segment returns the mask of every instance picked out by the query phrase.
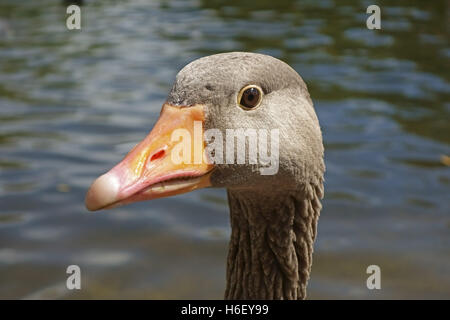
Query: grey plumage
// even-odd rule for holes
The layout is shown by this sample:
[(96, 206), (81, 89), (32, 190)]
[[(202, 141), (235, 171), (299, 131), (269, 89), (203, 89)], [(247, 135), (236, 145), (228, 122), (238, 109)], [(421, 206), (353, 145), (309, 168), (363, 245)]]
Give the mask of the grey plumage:
[[(280, 60), (261, 54), (234, 52), (215, 55), (199, 59), (189, 64), (178, 73), (173, 87), (167, 99), (168, 103), (181, 106), (204, 104), (206, 114), (205, 129), (216, 128), (221, 130), (243, 128), (278, 128), (280, 133), (280, 145), (279, 172), (274, 175), (261, 175), (254, 165), (218, 164), (211, 177), (212, 187), (227, 187), (232, 231), (230, 243), (227, 268), (227, 287), (225, 297), (231, 299), (301, 299), (306, 297), (306, 287), (311, 267), (313, 244), (316, 234), (317, 221), (321, 207), (320, 200), (323, 196), (323, 175), (325, 170), (321, 130), (306, 85), (297, 72)], [(237, 95), (242, 87), (254, 83), (263, 89), (264, 95), (261, 106), (254, 110), (247, 111), (237, 107)]]

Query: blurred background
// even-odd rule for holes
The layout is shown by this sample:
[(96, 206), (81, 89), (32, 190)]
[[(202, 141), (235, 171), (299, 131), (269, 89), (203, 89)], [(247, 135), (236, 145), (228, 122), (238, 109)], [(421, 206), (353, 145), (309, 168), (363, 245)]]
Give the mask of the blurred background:
[[(309, 290), (309, 299), (330, 298), (450, 298), (450, 71), (450, 6), (447, 0), (421, 1), (315, 1), (261, 0), (253, 2), (208, 0), (151, 1), (139, 0), (117, 1), (85, 1), (81, 7), (82, 31), (66, 29), (66, 2), (55, 0), (28, 1), (0, 0), (0, 298), (179, 298), (222, 299), (225, 285), (225, 264), (230, 231), (225, 190), (208, 189), (171, 198), (136, 204), (106, 212), (88, 213), (84, 207), (84, 195), (93, 179), (113, 166), (152, 128), (178, 70), (196, 58), (224, 51), (249, 51), (270, 54), (287, 62), (299, 72), (307, 83), (323, 129), (327, 167), (324, 206), (320, 220)], [(66, 267), (71, 264), (80, 265), (82, 275), (82, 290), (66, 290)], [(371, 3), (381, 6), (381, 30), (368, 30), (366, 9)], [(372, 264), (380, 265), (382, 290), (368, 290), (366, 268)]]

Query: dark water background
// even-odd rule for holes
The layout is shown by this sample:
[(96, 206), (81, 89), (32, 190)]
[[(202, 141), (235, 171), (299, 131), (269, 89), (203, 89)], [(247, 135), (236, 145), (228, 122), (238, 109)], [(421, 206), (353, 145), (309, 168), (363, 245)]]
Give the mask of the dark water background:
[[(450, 45), (450, 6), (448, 1), (377, 1), (382, 13), (382, 31), (367, 30), (365, 11), (372, 1), (253, 1), (246, 4), (242, 1), (86, 1), (82, 9), (82, 31), (68, 31), (65, 26), (65, 7), (60, 0), (26, 1), (0, 0), (0, 298), (223, 298), (227, 244), (230, 232), (225, 191), (209, 189), (171, 198), (136, 204), (108, 212), (88, 213), (83, 204), (85, 192), (93, 179), (111, 167), (151, 129), (177, 71), (187, 63), (202, 56), (225, 51), (249, 51), (266, 53), (285, 60), (301, 74), (309, 86), (323, 130), (326, 149), (326, 196), (320, 221), (309, 293), (309, 298), (450, 298), (450, 169), (444, 155), (450, 156)], [(78, 264), (82, 271), (82, 290), (73, 293), (65, 288), (66, 266)], [(382, 290), (374, 292), (366, 288), (366, 267), (372, 264), (380, 265), (382, 273)]]

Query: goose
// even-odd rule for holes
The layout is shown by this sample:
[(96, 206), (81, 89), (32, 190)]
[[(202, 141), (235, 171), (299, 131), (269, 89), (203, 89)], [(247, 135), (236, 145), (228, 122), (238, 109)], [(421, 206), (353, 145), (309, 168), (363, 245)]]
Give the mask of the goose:
[[(268, 55), (244, 52), (227, 52), (203, 57), (188, 64), (178, 74), (163, 106), (159, 118), (148, 136), (138, 144), (112, 169), (95, 180), (87, 192), (85, 203), (88, 210), (110, 209), (120, 205), (171, 196), (207, 187), (226, 188), (230, 213), (231, 236), (228, 250), (225, 299), (305, 299), (312, 263), (313, 246), (316, 236), (318, 218), (322, 207), (321, 203), (324, 193), (324, 150), (320, 126), (306, 84), (297, 72), (286, 63)], [(276, 130), (279, 134), (271, 136), (270, 146), (278, 144), (277, 157), (277, 170), (269, 174), (262, 174), (261, 170), (265, 163), (250, 163), (250, 153), (245, 153), (245, 162), (211, 161), (216, 155), (209, 147), (206, 132), (213, 130), (226, 134), (230, 129)], [(195, 158), (195, 148), (205, 155), (193, 161), (178, 161), (173, 155), (184, 156), (192, 151), (191, 158)], [(235, 151), (224, 147), (229, 155)], [(244, 143), (247, 148), (250, 143), (249, 139)], [(180, 146), (182, 140), (188, 141)]]

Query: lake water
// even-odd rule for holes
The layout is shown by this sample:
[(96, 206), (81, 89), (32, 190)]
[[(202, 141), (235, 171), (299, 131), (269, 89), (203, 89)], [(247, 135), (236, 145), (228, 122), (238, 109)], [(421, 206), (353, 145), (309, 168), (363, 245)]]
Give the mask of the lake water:
[[(65, 26), (66, 13), (63, 1), (26, 1), (0, 0), (0, 298), (222, 298), (225, 285), (225, 264), (230, 231), (225, 190), (207, 189), (171, 198), (135, 204), (106, 212), (88, 213), (84, 207), (84, 196), (92, 180), (110, 168), (151, 129), (178, 70), (196, 58), (224, 51), (249, 51), (270, 54), (287, 62), (299, 72), (308, 84), (323, 129), (326, 152), (326, 194), (321, 215), (308, 298), (450, 298), (450, 168), (446, 156), (450, 156), (450, 6), (448, 1), (385, 1), (381, 5), (381, 30), (367, 30), (365, 10), (372, 1), (257, 1), (247, 5), (240, 1), (86, 1), (82, 7), (82, 31), (68, 31)], [(68, 291), (65, 286), (67, 265), (78, 264), (82, 271), (82, 290)], [(366, 268), (373, 264), (380, 266), (382, 274), (382, 290), (368, 290)]]

